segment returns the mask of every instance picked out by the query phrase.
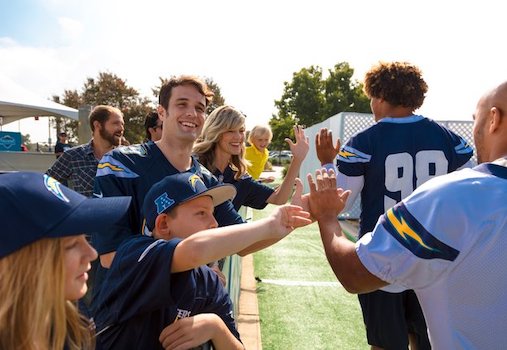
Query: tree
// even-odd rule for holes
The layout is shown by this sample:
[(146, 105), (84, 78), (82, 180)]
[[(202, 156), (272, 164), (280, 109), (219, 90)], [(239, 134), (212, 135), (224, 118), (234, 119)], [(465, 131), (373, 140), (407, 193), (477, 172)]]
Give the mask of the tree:
[(284, 92), (281, 99), (275, 102), (275, 105), (278, 109), (280, 118), (286, 121), (288, 117), (295, 120), (296, 117), (301, 125), (314, 125), (315, 121), (321, 119), (320, 115), (325, 102), (323, 92), (322, 69), (316, 65), (311, 67), (302, 69), (298, 72), (294, 73), (292, 83), (284, 82)]
[(287, 148), (284, 138), (292, 136), (292, 128), (295, 123), (307, 126), (316, 124), (338, 113), (346, 111), (355, 112), (370, 112), (369, 100), (363, 92), (361, 83), (352, 80), (354, 70), (345, 62), (340, 62), (328, 71), (328, 75), (324, 80), (321, 66), (311, 66), (294, 73), (291, 82), (284, 82), (284, 91), (280, 100), (275, 100), (275, 105), (278, 109), (278, 115), (274, 115), (270, 121), (270, 125), (273, 131), (272, 148), (279, 149)]
[(221, 95), (221, 90), (217, 83), (214, 82), (212, 78), (206, 77), (205, 80), (206, 83), (210, 89), (214, 94), (213, 99), (209, 106), (207, 107), (209, 113), (218, 107), (221, 106), (225, 104), (225, 98)]
[[(69, 143), (77, 143), (77, 133), (79, 121), (73, 120), (60, 117), (54, 117), (54, 123), (56, 130), (56, 141), (58, 141), (58, 136), (61, 131), (67, 133)], [(83, 103), (81, 98), (76, 90), (65, 90), (62, 99), (60, 96), (54, 95), (52, 98), (54, 102), (62, 104), (72, 108), (78, 109)]]
[[(65, 90), (62, 100), (57, 96), (52, 97), (61, 101), (61, 103), (70, 107), (77, 108), (82, 105), (108, 105), (119, 108), (124, 115), (125, 125), (124, 137), (132, 143), (138, 143), (142, 142), (144, 135), (144, 118), (153, 108), (149, 99), (145, 97), (141, 97), (139, 93), (135, 88), (128, 86), (125, 80), (112, 73), (104, 72), (100, 72), (97, 79), (93, 78), (87, 78), (82, 90), (81, 94), (74, 90)], [(72, 122), (64, 125), (69, 128), (71, 137), (77, 135), (77, 122)], [(64, 127), (57, 121), (57, 130)]]
[(288, 148), (287, 142), (285, 142), (285, 138), (290, 138), (294, 140), (294, 135), (293, 126), (297, 121), (290, 116), (273, 115), (269, 122), (270, 127), (272, 131), (273, 135), (272, 141), (269, 148), (273, 150), (283, 150)]
[(318, 122), (320, 122), (340, 112), (360, 112), (369, 113), (370, 111), (369, 99), (363, 92), (363, 84), (356, 81), (352, 81), (352, 78), (354, 71), (347, 62), (342, 62), (335, 65), (333, 70), (329, 70), (329, 75), (324, 82), (324, 94), (325, 104), (323, 108), (323, 114), (324, 118)]

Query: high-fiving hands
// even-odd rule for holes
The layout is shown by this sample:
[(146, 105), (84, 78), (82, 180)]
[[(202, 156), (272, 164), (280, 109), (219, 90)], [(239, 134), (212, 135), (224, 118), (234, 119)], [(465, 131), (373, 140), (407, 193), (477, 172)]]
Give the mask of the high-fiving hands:
[(316, 220), (327, 217), (332, 217), (336, 218), (339, 213), (344, 209), (350, 192), (336, 187), (336, 176), (333, 170), (326, 171), (324, 168), (320, 170), (316, 170), (314, 179), (311, 174), (307, 175), (310, 191), (308, 199), (308, 204), (311, 215)]
[(274, 233), (278, 235), (278, 237), (274, 237), (272, 238), (280, 239), (284, 237), (296, 228), (305, 226), (311, 223), (310, 214), (306, 211), (304, 211), (302, 207), (293, 205), (283, 205), (277, 207), (268, 219), (269, 221), (269, 225)]

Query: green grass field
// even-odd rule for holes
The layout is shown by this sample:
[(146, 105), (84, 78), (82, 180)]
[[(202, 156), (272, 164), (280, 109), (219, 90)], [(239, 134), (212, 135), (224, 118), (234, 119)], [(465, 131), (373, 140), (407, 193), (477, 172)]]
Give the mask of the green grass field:
[[(349, 294), (340, 286), (282, 286), (275, 284), (262, 282), (262, 280), (277, 280), (323, 282), (338, 282), (329, 266), (323, 250), (317, 225), (313, 224), (297, 230), (275, 245), (254, 254), (255, 276), (261, 280), (257, 285), (263, 350), (288, 349), (369, 349), (365, 339), (365, 332), (357, 296)], [(254, 220), (264, 217), (272, 211), (274, 206), (269, 205), (264, 211), (254, 211)]]

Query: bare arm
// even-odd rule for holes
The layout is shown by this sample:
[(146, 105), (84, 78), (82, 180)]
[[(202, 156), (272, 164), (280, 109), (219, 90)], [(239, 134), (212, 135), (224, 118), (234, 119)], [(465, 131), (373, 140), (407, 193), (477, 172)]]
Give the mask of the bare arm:
[(336, 178), (334, 172), (329, 172), (316, 170), (316, 183), (311, 175), (307, 175), (310, 187), (309, 204), (312, 216), (317, 219), (322, 240), (328, 261), (336, 276), (346, 290), (352, 293), (362, 293), (375, 290), (389, 284), (369, 272), (360, 261), (355, 249), (355, 244), (349, 241), (343, 234), (337, 218), (337, 216), (344, 207), (350, 192), (344, 191), (340, 188), (336, 189)]
[(189, 349), (194, 348), (211, 340), (215, 349), (220, 350), (224, 349), (227, 350), (244, 349), (242, 343), (233, 335), (224, 322), (218, 315), (211, 313), (205, 313), (177, 320), (163, 330), (160, 335), (159, 340), (164, 349), (168, 350), (185, 349)]
[(237, 254), (243, 257), (249, 254), (251, 254), (268, 247), (280, 241), (280, 239), (267, 239), (269, 240), (265, 240), (257, 242), (246, 248), (238, 252)]
[(276, 208), (273, 214), (264, 219), (250, 223), (229, 226), (212, 229), (199, 232), (188, 237), (178, 244), (175, 250), (171, 267), (171, 272), (179, 272), (191, 269), (239, 252), (244, 255), (243, 250), (254, 251), (259, 249), (267, 242), (275, 242), (281, 239), (298, 227), (304, 226), (311, 223), (308, 212), (303, 211), (301, 207), (289, 205), (285, 205)]
[(279, 205), (286, 203), (292, 192), (295, 180), (299, 173), (301, 165), (307, 155), (309, 148), (309, 143), (302, 127), (297, 124), (294, 128), (296, 143), (293, 143), (288, 137), (286, 140), (289, 144), (293, 157), (288, 169), (287, 173), (282, 183), (270, 197), (265, 201), (268, 203)]

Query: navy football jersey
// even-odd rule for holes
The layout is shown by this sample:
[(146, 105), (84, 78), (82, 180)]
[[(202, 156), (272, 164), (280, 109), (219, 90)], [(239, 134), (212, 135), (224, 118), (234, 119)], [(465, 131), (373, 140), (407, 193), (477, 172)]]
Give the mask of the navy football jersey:
[(432, 120), (421, 116), (413, 116), (404, 118), (384, 118), (377, 123), (353, 136), (341, 149), (338, 156), (338, 172), (350, 177), (359, 176), (364, 177), (364, 186), (361, 192), (360, 236), (372, 230), (380, 216), (387, 210), (412, 193), (414, 189), (433, 177), (452, 172), (467, 163), (473, 154), (473, 150), (464, 139)]
[[(104, 155), (98, 165), (94, 188), (94, 196), (98, 197), (121, 196), (132, 196), (132, 202), (127, 215), (110, 230), (95, 234), (93, 238), (94, 246), (100, 255), (116, 250), (120, 243), (129, 236), (143, 232), (144, 220), (142, 209), (145, 195), (151, 187), (165, 177), (179, 172), (166, 158), (155, 143), (150, 142), (144, 144), (120, 147)], [(234, 210), (232, 202), (228, 201), (215, 208), (214, 215), (220, 227), (243, 222), (243, 218)], [(193, 157), (191, 170), (201, 177), (207, 187), (213, 186), (218, 182), (212, 174)]]
[(215, 272), (205, 266), (179, 273), (171, 273), (171, 263), (174, 251), (181, 239), (175, 239), (167, 241), (146, 236), (137, 236), (123, 242), (118, 249), (112, 265), (105, 279), (96, 304), (95, 322), (97, 326), (97, 345), (99, 349), (163, 349), (158, 339), (164, 328), (179, 319), (203, 313), (213, 313), (218, 315), (236, 338), (240, 339), (234, 322), (232, 303)]
[(232, 201), (234, 207), (237, 211), (242, 205), (256, 209), (264, 209), (267, 205), (267, 200), (275, 190), (270, 187), (265, 185), (252, 178), (248, 173), (244, 175), (238, 180), (234, 179), (235, 173), (228, 165), (222, 174), (218, 169), (214, 173), (219, 182), (231, 184), (235, 186), (237, 193)]

